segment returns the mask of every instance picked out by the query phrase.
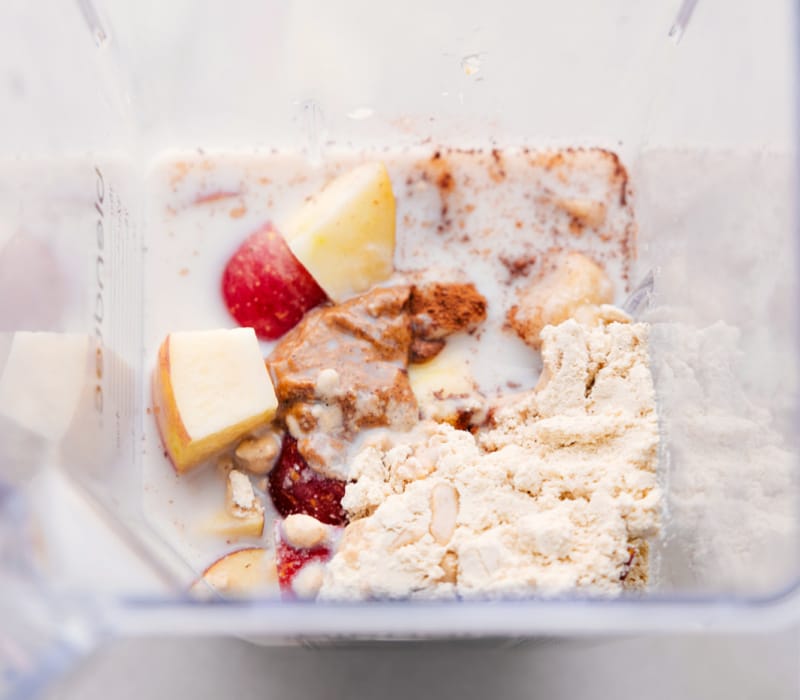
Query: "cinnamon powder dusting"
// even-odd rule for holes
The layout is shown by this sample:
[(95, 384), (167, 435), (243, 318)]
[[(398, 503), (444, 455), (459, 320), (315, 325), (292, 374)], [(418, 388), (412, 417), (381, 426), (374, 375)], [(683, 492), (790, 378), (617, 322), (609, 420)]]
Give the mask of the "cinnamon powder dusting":
[(528, 275), (532, 266), (537, 262), (537, 255), (524, 256), (513, 258), (502, 254), (497, 257), (508, 272), (508, 283)]

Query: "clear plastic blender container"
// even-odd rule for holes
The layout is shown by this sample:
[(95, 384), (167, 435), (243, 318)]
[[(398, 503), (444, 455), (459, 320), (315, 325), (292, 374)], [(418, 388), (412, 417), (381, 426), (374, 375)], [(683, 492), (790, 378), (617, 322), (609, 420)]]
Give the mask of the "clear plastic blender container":
[[(15, 688), (29, 687), (111, 634), (233, 634), (266, 640), (530, 636), (761, 625), (798, 616), (798, 530), (795, 416), (797, 382), (795, 155), (795, 16), (789, 2), (761, 9), (744, 3), (549, 3), (404, 3), (161, 3), (8, 1), (0, 11), (3, 114), (0, 213), (0, 539), (1, 548), (0, 657)], [(151, 446), (144, 442), (150, 358), (143, 353), (143, 329), (153, 297), (170, 290), (144, 289), (148, 262), (159, 254), (159, 238), (147, 224), (148, 167), (166, 149), (289, 150), (322, 160), (330, 144), (355, 148), (412, 146), (422, 143), (465, 147), (603, 146), (617, 152), (630, 171), (640, 235), (633, 279), (645, 282), (634, 300), (636, 314), (652, 323), (652, 362), (662, 426), (661, 478), (666, 492), (664, 535), (654, 547), (654, 582), (644, 596), (610, 601), (582, 598), (426, 603), (305, 604), (263, 600), (199, 604), (186, 598), (186, 585), (198, 574), (154, 529), (142, 506), (142, 464)]]

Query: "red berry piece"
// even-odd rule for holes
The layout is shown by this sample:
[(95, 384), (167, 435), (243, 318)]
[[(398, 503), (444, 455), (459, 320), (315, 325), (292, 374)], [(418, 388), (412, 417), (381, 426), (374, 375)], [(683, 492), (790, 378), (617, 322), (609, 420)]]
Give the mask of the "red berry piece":
[(298, 450), (296, 440), (287, 434), (283, 440), (281, 452), (275, 465), (269, 475), (269, 491), (275, 507), (283, 517), (296, 513), (303, 513), (314, 517), (324, 523), (332, 525), (344, 525), (347, 521), (347, 517), (341, 505), (345, 490), (345, 482), (324, 477), (309, 466)]
[(331, 548), (323, 544), (308, 549), (294, 547), (287, 542), (282, 534), (282, 523), (276, 521), (274, 530), (275, 544), (275, 552), (277, 568), (278, 580), (282, 592), (292, 594), (292, 582), (302, 568), (311, 562), (327, 562), (332, 556)]

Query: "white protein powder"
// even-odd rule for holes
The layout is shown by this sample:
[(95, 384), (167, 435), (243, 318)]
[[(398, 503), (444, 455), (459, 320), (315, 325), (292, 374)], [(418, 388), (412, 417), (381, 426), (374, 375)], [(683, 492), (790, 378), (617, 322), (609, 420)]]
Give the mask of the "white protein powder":
[[(322, 598), (482, 596), (534, 593), (552, 595), (578, 588), (602, 595), (619, 594), (632, 539), (652, 537), (658, 532), (661, 494), (656, 478), (658, 435), (654, 391), (648, 365), (646, 324), (613, 323), (591, 328), (571, 320), (542, 332), (545, 384), (496, 410), (494, 428), (477, 436), (427, 421), (406, 435), (376, 440), (362, 449), (354, 461), (343, 504), (353, 520), (346, 529), (340, 547), (327, 568), (320, 594)], [(450, 500), (444, 509), (433, 490), (446, 483), (457, 491), (455, 515)], [(451, 573), (453, 557), (457, 562), (455, 578)], [(442, 533), (453, 532), (448, 541), (442, 541)]]

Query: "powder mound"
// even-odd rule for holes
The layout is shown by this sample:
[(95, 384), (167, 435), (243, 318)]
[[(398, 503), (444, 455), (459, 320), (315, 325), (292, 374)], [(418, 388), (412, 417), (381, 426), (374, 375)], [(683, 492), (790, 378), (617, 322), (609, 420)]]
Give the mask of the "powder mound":
[(645, 540), (658, 532), (661, 495), (656, 480), (658, 434), (653, 385), (648, 365), (646, 324), (614, 323), (589, 328), (571, 320), (542, 330), (543, 379), (537, 388), (496, 409), (489, 426), (475, 435), (441, 424), (423, 422), (407, 434), (378, 436), (359, 451), (351, 466), (350, 477), (342, 503), (350, 519), (340, 546), (327, 568), (319, 597), (331, 599), (386, 597), (461, 597), (538, 594), (554, 595), (577, 589), (600, 595), (617, 595), (626, 587), (645, 585), (647, 570)]

